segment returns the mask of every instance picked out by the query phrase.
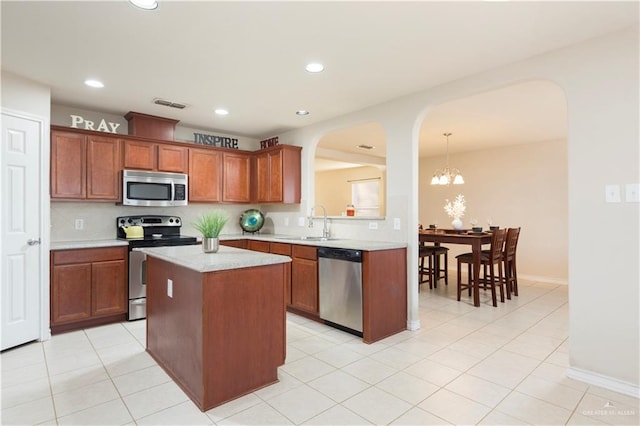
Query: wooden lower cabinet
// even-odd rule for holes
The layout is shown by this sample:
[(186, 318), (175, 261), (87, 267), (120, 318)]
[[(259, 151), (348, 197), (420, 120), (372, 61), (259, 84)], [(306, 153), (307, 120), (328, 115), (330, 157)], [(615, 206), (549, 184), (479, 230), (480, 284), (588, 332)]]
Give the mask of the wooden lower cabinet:
[(51, 252), (51, 290), (50, 311), (51, 329), (54, 333), (125, 320), (127, 311), (127, 246), (121, 247), (95, 248), (71, 250), (56, 250)]
[(318, 273), (317, 248), (313, 246), (292, 245), (291, 296), (291, 307), (299, 309), (308, 313), (319, 315), (318, 294)]

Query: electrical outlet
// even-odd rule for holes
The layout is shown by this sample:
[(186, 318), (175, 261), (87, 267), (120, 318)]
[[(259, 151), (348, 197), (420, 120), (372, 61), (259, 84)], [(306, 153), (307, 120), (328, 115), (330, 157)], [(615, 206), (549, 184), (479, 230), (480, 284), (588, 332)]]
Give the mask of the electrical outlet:
[(640, 184), (626, 184), (625, 187), (625, 201), (628, 202), (633, 202), (637, 203), (640, 202)]
[(298, 217), (298, 226), (303, 227), (305, 226), (305, 217)]
[(372, 230), (377, 230), (378, 228), (378, 223), (376, 222), (369, 222), (369, 229)]
[(82, 219), (75, 219), (75, 230), (83, 230), (84, 228), (84, 220)]
[(621, 201), (620, 185), (616, 184), (612, 184), (610, 185), (606, 185), (605, 188), (605, 198), (607, 203), (620, 203)]
[(289, 217), (285, 217), (284, 222), (284, 226), (289, 226)]
[(171, 279), (167, 279), (167, 296), (171, 298), (173, 297), (173, 282)]
[(400, 230), (401, 228), (401, 222), (400, 218), (394, 218), (393, 221), (393, 226), (394, 230)]

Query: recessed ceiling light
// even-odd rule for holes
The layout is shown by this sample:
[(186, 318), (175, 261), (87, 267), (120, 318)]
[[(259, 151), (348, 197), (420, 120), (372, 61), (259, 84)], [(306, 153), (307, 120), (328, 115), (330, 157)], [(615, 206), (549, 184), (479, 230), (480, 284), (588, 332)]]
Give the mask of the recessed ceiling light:
[(148, 10), (153, 10), (157, 8), (158, 4), (156, 0), (129, 0), (130, 3), (137, 7), (141, 9)]
[(105, 85), (101, 82), (97, 80), (92, 79), (88, 79), (84, 82), (87, 86), (95, 88), (103, 88), (104, 86)]
[(320, 63), (310, 63), (305, 66), (306, 71), (307, 71), (311, 73), (318, 73), (323, 71), (324, 70), (324, 66)]
[(296, 113), (298, 116), (306, 116), (310, 114), (309, 111), (303, 110), (296, 111)]
[(219, 108), (214, 110), (215, 114), (220, 115), (228, 115), (229, 113), (229, 111), (225, 109)]

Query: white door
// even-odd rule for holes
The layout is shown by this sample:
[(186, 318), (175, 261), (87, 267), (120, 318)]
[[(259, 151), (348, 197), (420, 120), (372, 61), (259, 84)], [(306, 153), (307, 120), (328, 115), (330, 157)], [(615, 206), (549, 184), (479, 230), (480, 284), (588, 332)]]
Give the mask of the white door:
[(1, 315), (1, 340), (0, 345), (2, 350), (40, 338), (41, 320), (41, 249), (40, 245), (41, 233), (41, 173), (40, 166), (42, 146), (42, 122), (10, 114), (2, 111), (1, 184), (2, 200), (0, 213), (1, 231), (1, 284), (2, 288)]

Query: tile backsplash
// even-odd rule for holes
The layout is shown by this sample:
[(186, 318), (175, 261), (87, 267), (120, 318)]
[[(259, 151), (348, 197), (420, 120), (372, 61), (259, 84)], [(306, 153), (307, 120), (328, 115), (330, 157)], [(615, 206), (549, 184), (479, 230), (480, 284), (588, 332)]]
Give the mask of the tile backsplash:
[[(116, 217), (126, 215), (141, 215), (146, 214), (173, 215), (181, 217), (183, 224), (181, 232), (186, 235), (199, 236), (198, 232), (190, 224), (202, 213), (215, 209), (225, 210), (229, 213), (230, 219), (221, 234), (240, 234), (242, 231), (239, 225), (239, 216), (247, 209), (256, 207), (248, 205), (194, 204), (182, 207), (139, 207), (125, 206), (107, 203), (81, 202), (51, 202), (51, 241), (57, 242), (66, 241), (77, 241), (111, 239), (116, 238)], [(75, 229), (76, 219), (83, 219), (84, 229), (80, 230)], [(274, 232), (269, 230), (270, 221), (265, 221), (264, 232)]]

